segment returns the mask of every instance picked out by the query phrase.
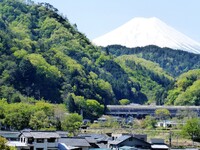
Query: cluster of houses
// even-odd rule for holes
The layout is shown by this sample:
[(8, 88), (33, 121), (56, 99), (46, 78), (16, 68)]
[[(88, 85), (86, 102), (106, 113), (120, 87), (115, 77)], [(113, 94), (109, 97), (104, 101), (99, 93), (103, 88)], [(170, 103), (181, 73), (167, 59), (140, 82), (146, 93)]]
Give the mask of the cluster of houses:
[(79, 134), (78, 136), (74, 137), (68, 137), (68, 133), (67, 132), (55, 131), (30, 131), (12, 132), (0, 131), (0, 136), (5, 137), (8, 141), (7, 145), (15, 147), (18, 150), (113, 150), (168, 150), (169, 148), (164, 142), (164, 140), (159, 139), (153, 139), (149, 142), (147, 142), (147, 135), (135, 134), (108, 134), (110, 135), (104, 134)]

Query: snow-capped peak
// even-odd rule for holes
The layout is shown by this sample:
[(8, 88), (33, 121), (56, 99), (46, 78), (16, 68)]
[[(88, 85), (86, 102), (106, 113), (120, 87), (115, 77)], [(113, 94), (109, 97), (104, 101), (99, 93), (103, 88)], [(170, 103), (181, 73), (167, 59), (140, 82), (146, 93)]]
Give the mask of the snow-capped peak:
[(157, 18), (156, 17), (148, 18), (142, 18), (138, 17), (131, 20), (125, 24), (110, 32), (104, 35), (93, 40), (93, 43), (99, 46), (105, 46), (112, 45), (116, 44), (132, 48), (135, 47), (141, 47), (149, 45), (156, 45), (160, 47), (165, 47), (187, 51), (193, 53), (195, 53), (200, 54), (200, 43), (199, 43), (195, 41), (183, 34), (171, 27), (166, 24)]

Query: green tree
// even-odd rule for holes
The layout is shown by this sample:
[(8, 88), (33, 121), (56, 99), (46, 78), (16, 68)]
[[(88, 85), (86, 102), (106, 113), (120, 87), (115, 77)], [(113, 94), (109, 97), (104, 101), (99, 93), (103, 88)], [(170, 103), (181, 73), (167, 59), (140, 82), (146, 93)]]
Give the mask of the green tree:
[(8, 126), (12, 128), (17, 130), (21, 130), (25, 128), (29, 127), (29, 121), (31, 117), (31, 115), (34, 111), (34, 109), (33, 105), (22, 103), (14, 103), (16, 104), (11, 104), (7, 105), (6, 109), (5, 110), (5, 118), (4, 123)]
[(0, 138), (0, 150), (15, 150), (15, 148), (10, 147), (6, 145), (7, 141), (5, 138), (1, 137)]
[(198, 117), (198, 114), (196, 112), (189, 110), (191, 109), (187, 109), (185, 110), (178, 110), (176, 114), (176, 117), (181, 120), (184, 121), (185, 119), (189, 119)]
[(156, 119), (154, 117), (150, 116), (146, 116), (144, 120), (143, 119), (143, 124), (144, 128), (153, 129), (155, 129), (156, 123)]
[(67, 114), (62, 121), (61, 125), (62, 129), (62, 130), (67, 131), (74, 136), (75, 135), (77, 134), (81, 126), (83, 120), (82, 116), (81, 116), (76, 113), (71, 113), (73, 114)]
[(64, 118), (65, 114), (67, 113), (66, 106), (63, 104), (58, 104), (60, 105), (55, 105), (54, 108), (54, 114), (55, 126), (57, 130), (61, 130), (61, 122)]
[(86, 102), (87, 107), (86, 108), (86, 112), (87, 114), (86, 115), (90, 117), (88, 118), (94, 119), (99, 117), (103, 114), (104, 108), (103, 104), (102, 106), (98, 101), (92, 99), (88, 99)]
[(156, 117), (160, 119), (164, 119), (164, 120), (170, 117), (170, 113), (168, 109), (162, 108), (155, 110), (155, 113)]
[(35, 130), (46, 129), (50, 127), (50, 121), (48, 117), (43, 110), (35, 112), (32, 116), (31, 116), (29, 124), (31, 128)]
[(200, 140), (199, 136), (200, 138), (200, 122), (199, 118), (191, 118), (193, 119), (189, 119), (183, 127), (182, 129), (182, 133), (186, 135), (189, 135), (190, 139), (192, 139), (194, 145), (194, 141), (197, 140), (199, 141)]
[(119, 101), (120, 105), (126, 105), (130, 104), (130, 100), (126, 99), (122, 99), (120, 100)]

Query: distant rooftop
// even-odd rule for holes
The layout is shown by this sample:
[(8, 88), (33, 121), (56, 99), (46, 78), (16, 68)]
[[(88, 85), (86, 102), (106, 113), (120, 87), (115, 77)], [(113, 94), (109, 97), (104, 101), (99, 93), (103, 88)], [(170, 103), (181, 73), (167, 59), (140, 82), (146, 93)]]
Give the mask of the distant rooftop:
[(36, 139), (42, 138), (46, 139), (51, 138), (60, 138), (59, 134), (56, 132), (52, 132), (54, 131), (50, 132), (52, 131), (26, 131), (21, 133), (26, 137), (32, 137)]

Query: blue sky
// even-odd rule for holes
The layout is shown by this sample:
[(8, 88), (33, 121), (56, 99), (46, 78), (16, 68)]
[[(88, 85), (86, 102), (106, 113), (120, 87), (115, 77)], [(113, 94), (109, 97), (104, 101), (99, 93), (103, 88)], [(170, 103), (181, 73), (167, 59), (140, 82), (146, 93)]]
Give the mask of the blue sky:
[(200, 0), (33, 0), (36, 2), (47, 2), (51, 4), (55, 7), (59, 9), (60, 13), (66, 15), (70, 22), (74, 24), (75, 22), (77, 25), (79, 30), (86, 35), (89, 39), (93, 39), (106, 33), (116, 28), (130, 20), (135, 17), (156, 17), (160, 19), (166, 23), (171, 26), (195, 40), (200, 42)]

